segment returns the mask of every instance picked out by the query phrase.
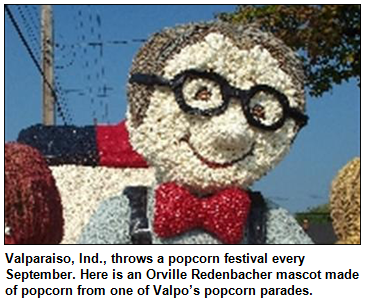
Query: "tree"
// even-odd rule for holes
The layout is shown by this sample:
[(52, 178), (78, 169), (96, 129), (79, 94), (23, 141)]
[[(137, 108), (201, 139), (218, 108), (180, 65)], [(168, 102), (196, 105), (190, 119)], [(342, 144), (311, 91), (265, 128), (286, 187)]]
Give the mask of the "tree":
[(302, 222), (306, 219), (313, 223), (327, 223), (331, 221), (330, 213), (330, 209), (329, 202), (325, 204), (319, 205), (315, 207), (309, 208), (305, 211), (296, 213), (295, 216), (299, 223), (304, 223)]
[(354, 77), (360, 87), (360, 27), (360, 20), (361, 16), (360, 5), (239, 5), (235, 12), (219, 14), (218, 18), (227, 22), (246, 24), (255, 24), (263, 30), (268, 31), (284, 41), (287, 45), (297, 51), (303, 61), (307, 79), (306, 86), (311, 96), (320, 97), (325, 91), (331, 91), (334, 84), (339, 84)]

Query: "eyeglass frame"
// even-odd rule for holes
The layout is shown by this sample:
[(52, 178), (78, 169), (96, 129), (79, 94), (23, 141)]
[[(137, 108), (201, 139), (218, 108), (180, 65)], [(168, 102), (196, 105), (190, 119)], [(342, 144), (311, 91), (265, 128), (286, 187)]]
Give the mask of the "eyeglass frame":
[[(188, 114), (210, 117), (220, 115), (226, 111), (230, 103), (232, 98), (239, 98), (243, 112), (249, 124), (255, 127), (263, 130), (274, 131), (282, 127), (287, 118), (293, 118), (301, 128), (307, 125), (309, 117), (298, 109), (290, 106), (287, 96), (269, 85), (262, 84), (256, 85), (247, 90), (243, 90), (230, 85), (226, 79), (217, 73), (209, 71), (202, 71), (194, 69), (189, 69), (178, 74), (171, 80), (152, 74), (138, 73), (130, 74), (129, 83), (133, 83), (142, 84), (148, 86), (152, 86), (156, 85), (170, 88), (174, 93), (175, 99), (181, 110)], [(219, 106), (215, 108), (203, 109), (192, 107), (186, 103), (183, 93), (183, 87), (186, 79), (189, 78), (201, 78), (213, 81), (219, 85), (222, 96), (223, 103)], [(271, 125), (266, 125), (254, 118), (249, 107), (250, 101), (256, 94), (261, 92), (265, 92), (273, 95), (277, 99), (283, 110), (283, 116)]]

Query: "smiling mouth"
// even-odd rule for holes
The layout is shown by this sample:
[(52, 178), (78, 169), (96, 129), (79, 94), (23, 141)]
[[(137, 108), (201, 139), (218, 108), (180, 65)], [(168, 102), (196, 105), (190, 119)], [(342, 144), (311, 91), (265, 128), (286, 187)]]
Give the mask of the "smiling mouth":
[(181, 139), (181, 141), (188, 143), (187, 144), (193, 152), (196, 157), (203, 163), (209, 167), (214, 169), (221, 168), (227, 168), (234, 165), (234, 164), (239, 162), (245, 159), (249, 156), (253, 155), (253, 151), (255, 146), (255, 143), (253, 143), (249, 151), (239, 158), (228, 162), (220, 163), (212, 161), (209, 160), (200, 155), (192, 145), (191, 145), (189, 140), (190, 136), (188, 135)]

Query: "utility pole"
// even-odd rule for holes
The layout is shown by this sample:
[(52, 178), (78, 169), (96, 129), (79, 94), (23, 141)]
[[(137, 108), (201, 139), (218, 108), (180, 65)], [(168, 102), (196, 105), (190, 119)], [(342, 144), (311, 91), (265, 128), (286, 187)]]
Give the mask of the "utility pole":
[(55, 106), (54, 83), (54, 51), (53, 28), (53, 24), (52, 5), (41, 5), (41, 21), (42, 51), (42, 60), (44, 77), (42, 85), (43, 85), (43, 125), (55, 125)]

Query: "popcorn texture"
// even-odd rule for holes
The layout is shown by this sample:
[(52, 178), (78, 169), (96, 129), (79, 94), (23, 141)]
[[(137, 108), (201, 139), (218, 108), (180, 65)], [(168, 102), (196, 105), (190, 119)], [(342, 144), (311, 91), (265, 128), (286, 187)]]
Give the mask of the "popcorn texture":
[(100, 125), (96, 127), (96, 136), (97, 148), (100, 160), (99, 161), (99, 166), (116, 167), (139, 167), (144, 168), (148, 167), (143, 157), (134, 151), (129, 142), (129, 134), (125, 126), (125, 120), (116, 125)]
[[(288, 151), (299, 130), (298, 118), (288, 115), (287, 111), (302, 113), (305, 108), (303, 74), (300, 62), (292, 51), (276, 38), (253, 27), (237, 27), (221, 22), (181, 25), (156, 34), (141, 48), (132, 64), (131, 75), (137, 75), (128, 87), (127, 131), (124, 122), (114, 126), (89, 127), (81, 130), (70, 128), (61, 128), (79, 143), (75, 149), (67, 144), (59, 159), (71, 158), (51, 168), (61, 194), (65, 221), (65, 234), (62, 243), (133, 243), (133, 210), (132, 206), (135, 194), (121, 194), (125, 187), (141, 185), (154, 188), (147, 190), (144, 186), (145, 224), (141, 229), (148, 234), (152, 243), (244, 243), (250, 234), (245, 226), (250, 215), (250, 201), (243, 191), (277, 165)], [(266, 243), (310, 243), (310, 240), (285, 210), (264, 205), (260, 215), (251, 215), (264, 226), (268, 227)], [(187, 197), (182, 198), (184, 210), (198, 215), (184, 221), (179, 219), (180, 210), (158, 202), (157, 182), (182, 187), (192, 195), (192, 206), (184, 203)], [(223, 196), (228, 213), (218, 208), (218, 201), (208, 202), (208, 195), (215, 193), (219, 195), (228, 190)], [(42, 140), (40, 144), (46, 152), (57, 153), (58, 148), (48, 150), (53, 135), (47, 135), (47, 142)], [(167, 211), (170, 219), (167, 226), (160, 221), (156, 211)], [(161, 81), (151, 84), (142, 81), (144, 77), (135, 73), (143, 73)], [(156, 180), (154, 169), (123, 169), (119, 167), (142, 167), (153, 166), (156, 171)], [(184, 229), (171, 238), (170, 227)], [(203, 110), (215, 110), (216, 114), (196, 114)], [(89, 142), (86, 147), (78, 137), (87, 137)], [(268, 87), (255, 93), (254, 89), (261, 86)], [(268, 128), (273, 123), (279, 124), (276, 128)], [(174, 87), (181, 88), (179, 97)], [(86, 155), (91, 161), (81, 160)], [(79, 155), (75, 162), (73, 154)], [(277, 95), (285, 96), (278, 100)], [(128, 144), (129, 137), (132, 147)]]
[(360, 158), (355, 158), (347, 163), (338, 173), (332, 183), (330, 199), (331, 216), (333, 220), (333, 226), (336, 234), (339, 239), (338, 244), (360, 244), (360, 167)]
[[(166, 87), (146, 87), (142, 85), (129, 84), (129, 97), (128, 126), (132, 145), (151, 165), (156, 166), (157, 180), (161, 182), (172, 181), (187, 187), (191, 190), (201, 194), (210, 193), (229, 186), (247, 188), (278, 164), (289, 150), (292, 142), (297, 134), (298, 127), (293, 119), (288, 118), (282, 127), (275, 131), (263, 131), (252, 126), (247, 122), (239, 102), (233, 100), (226, 111), (222, 114), (210, 117), (188, 115), (181, 110), (176, 102), (174, 93)], [(303, 74), (298, 60), (292, 51), (272, 36), (250, 27), (236, 27), (219, 22), (213, 23), (194, 24), (166, 30), (160, 34), (155, 35), (141, 50), (134, 61), (131, 73), (140, 72), (155, 74), (171, 80), (178, 74), (189, 69), (215, 72), (226, 79), (230, 85), (245, 90), (257, 85), (269, 85), (287, 96), (291, 107), (304, 110)], [(217, 86), (207, 80), (195, 80), (185, 85), (184, 92), (190, 105), (203, 109), (219, 105), (221, 95)], [(251, 102), (252, 108), (259, 103), (262, 113), (263, 123), (278, 120), (283, 113), (269, 95), (258, 94)], [(203, 89), (208, 90), (201, 101), (196, 97)], [(210, 102), (205, 100), (209, 96)]]
[(214, 196), (201, 199), (197, 198), (184, 188), (173, 183), (167, 183), (160, 186), (156, 192), (156, 204), (154, 226), (154, 231), (161, 237), (170, 237), (175, 236), (196, 228), (203, 228), (209, 232), (214, 234), (223, 242), (229, 244), (236, 244), (243, 240), (244, 228), (246, 224), (251, 202), (248, 193), (236, 188), (223, 190)]
[(48, 165), (54, 165), (73, 164), (93, 166), (98, 165), (99, 161), (98, 151), (96, 148), (96, 131), (94, 126), (87, 126), (81, 127), (64, 125), (62, 126), (47, 126), (38, 124), (40, 125), (34, 125), (20, 132), (17, 141), (35, 148), (41, 153), (46, 160)]
[(129, 142), (129, 134), (125, 126), (125, 120), (115, 125), (82, 126), (82, 127), (64, 125), (62, 126), (53, 126), (35, 125), (21, 131), (18, 137), (18, 142), (35, 148), (42, 153), (48, 165), (52, 166), (59, 165), (73, 165), (96, 166), (119, 167), (147, 167), (145, 160), (139, 154), (134, 151)]
[(115, 196), (108, 200), (101, 202), (99, 206), (88, 222), (82, 230), (80, 238), (75, 242), (79, 244), (126, 244), (130, 243), (130, 233), (129, 229), (130, 213), (130, 209), (128, 205), (128, 201), (123, 196), (119, 195), (120, 196)]
[(7, 143), (5, 146), (5, 219), (6, 243), (19, 244), (59, 244), (63, 236), (63, 229), (64, 223), (62, 214), (63, 214), (60, 196), (53, 177), (42, 156), (38, 151), (28, 146), (16, 143)]
[(306, 234), (302, 228), (297, 222), (293, 216), (285, 209), (279, 207), (271, 202), (267, 202), (268, 208), (267, 217), (268, 221), (267, 224), (267, 233), (266, 244), (313, 244), (313, 241)]
[[(62, 166), (55, 166), (51, 167), (53, 175), (56, 180), (57, 185), (61, 195), (65, 221), (65, 234), (62, 243), (67, 244), (78, 243), (83, 230), (98, 207), (107, 199), (121, 195), (125, 186), (142, 185), (151, 185), (154, 181), (154, 172), (152, 168), (146, 169), (127, 169), (100, 167), (94, 167), (70, 165), (64, 165)], [(105, 225), (109, 228), (115, 230), (113, 224)]]
[[(102, 202), (96, 211), (91, 217), (88, 223), (83, 229), (79, 243), (110, 244), (130, 244), (131, 242), (129, 233), (130, 207), (127, 205), (129, 201), (125, 195), (119, 195)], [(268, 209), (267, 216), (267, 231), (266, 244), (309, 244), (313, 243), (294, 219), (287, 210), (278, 207), (271, 202), (267, 202)], [(171, 237), (160, 237), (155, 231), (151, 231), (152, 240), (152, 244), (222, 244), (223, 242), (218, 237), (207, 232), (199, 228)], [(149, 224), (149, 229), (153, 229), (154, 225), (156, 209), (155, 187), (153, 184), (152, 189), (148, 189), (147, 210), (146, 214)], [(247, 231), (245, 235), (239, 243), (243, 244), (247, 243)], [(112, 230), (110, 225), (114, 225)]]
[[(166, 62), (181, 51), (184, 47), (195, 44), (202, 41), (210, 33), (219, 33), (229, 38), (239, 48), (243, 50), (250, 50), (258, 45), (265, 49), (280, 64), (280, 69), (291, 76), (295, 87), (293, 91), (296, 97), (301, 100), (301, 105), (304, 109), (304, 74), (300, 60), (291, 49), (284, 45), (282, 41), (276, 38), (271, 33), (265, 33), (254, 27), (246, 26), (233, 26), (230, 24), (222, 22), (213, 22), (209, 23), (195, 23), (178, 26), (174, 28), (168, 28), (161, 32), (154, 34), (151, 38), (140, 50), (134, 59), (130, 74), (141, 72), (159, 75), (163, 75)], [(138, 127), (142, 122), (150, 102), (150, 97), (153, 91), (152, 87), (145, 87), (134, 84), (128, 86), (128, 98), (130, 102), (130, 122), (134, 127)], [(236, 72), (241, 75), (246, 73), (248, 68), (251, 74), (255, 70), (249, 66), (237, 66)], [(199, 61), (204, 59), (204, 57), (198, 57), (194, 55)], [(268, 64), (266, 70), (271, 69)], [(251, 60), (255, 60), (254, 56)]]

